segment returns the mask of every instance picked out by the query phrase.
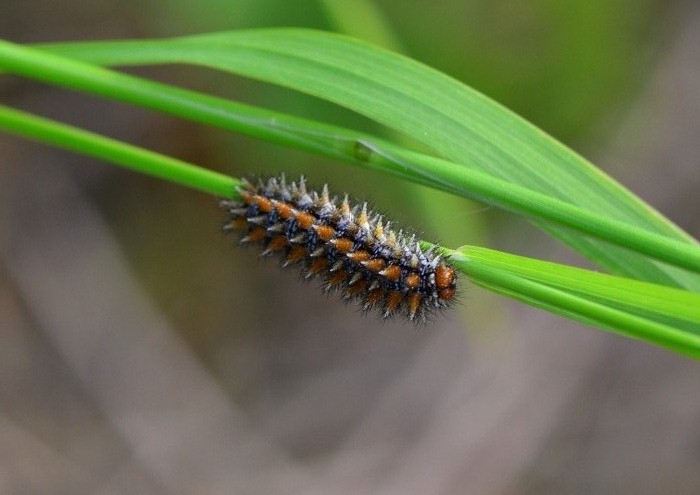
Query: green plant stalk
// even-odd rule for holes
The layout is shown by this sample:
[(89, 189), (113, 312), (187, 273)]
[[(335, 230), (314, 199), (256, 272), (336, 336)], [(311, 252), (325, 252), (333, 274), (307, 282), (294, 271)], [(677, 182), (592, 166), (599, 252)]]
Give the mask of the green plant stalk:
[(602, 327), (623, 336), (647, 341), (700, 360), (700, 335), (677, 329), (582, 297), (570, 292), (539, 283), (512, 273), (480, 262), (476, 259), (452, 260), (473, 282), (485, 288), (518, 300), (590, 325)]
[(61, 148), (108, 161), (132, 170), (215, 195), (228, 198), (236, 197), (236, 187), (241, 183), (232, 177), (192, 165), (186, 162), (73, 127), (4, 106), (0, 104), (0, 128), (14, 134), (29, 138)]
[[(646, 340), (694, 357), (700, 356), (700, 336), (594, 301), (588, 300), (572, 291), (585, 292), (587, 279), (603, 276), (609, 285), (624, 292), (607, 291), (598, 287), (595, 293), (614, 304), (626, 301), (625, 286), (633, 293), (635, 288), (645, 288), (647, 297), (646, 306), (660, 313), (667, 312), (678, 313), (678, 304), (693, 304), (692, 298), (699, 299), (697, 295), (663, 287), (585, 271), (481, 248), (469, 247), (454, 251), (445, 249), (452, 257), (455, 266), (478, 284), (488, 289), (555, 313), (589, 324), (598, 325), (625, 336)], [(66, 125), (28, 114), (24, 112), (0, 106), (0, 128), (5, 128), (16, 134), (106, 160), (146, 174), (207, 192), (227, 197), (235, 197), (235, 186), (241, 183), (235, 179), (186, 163)], [(700, 317), (691, 307), (679, 315), (697, 324)], [(521, 276), (517, 273), (558, 284), (558, 289)], [(557, 273), (571, 275), (562, 279), (557, 279)]]
[(568, 203), (441, 159), (411, 151), (370, 136), (340, 128), (233, 103), (225, 100), (145, 80), (0, 40), (0, 68), (28, 77), (149, 107), (194, 120), (207, 123), (358, 164), (371, 165), (375, 168), (453, 193), (464, 195), (464, 187), (471, 191), (468, 197), (500, 206), (534, 219), (544, 220), (629, 249), (665, 262), (700, 273), (700, 249), (695, 245), (656, 234), (623, 222), (596, 215)]
[[(393, 156), (370, 143), (367, 147), (375, 152), (368, 159), (379, 165), (386, 163), (400, 163), (421, 177), (445, 191), (460, 194), (459, 186), (467, 187), (471, 193), (471, 199), (489, 203), (520, 214), (531, 219), (544, 220), (552, 224), (567, 227), (573, 230), (617, 245), (662, 261), (700, 273), (700, 248), (696, 246), (647, 231), (620, 221), (594, 214), (568, 203), (523, 187), (500, 180), (486, 174), (467, 169), (451, 162), (402, 149), (393, 151)], [(421, 166), (430, 163), (430, 167)]]
[(463, 246), (454, 251), (444, 250), (452, 259), (473, 262), (510, 272), (518, 276), (551, 286), (567, 290), (575, 290), (579, 295), (604, 299), (609, 305), (624, 306), (646, 314), (657, 314), (665, 317), (672, 316), (678, 320), (683, 320), (693, 325), (700, 334), (700, 294), (619, 277), (584, 269), (507, 253), (477, 246)]

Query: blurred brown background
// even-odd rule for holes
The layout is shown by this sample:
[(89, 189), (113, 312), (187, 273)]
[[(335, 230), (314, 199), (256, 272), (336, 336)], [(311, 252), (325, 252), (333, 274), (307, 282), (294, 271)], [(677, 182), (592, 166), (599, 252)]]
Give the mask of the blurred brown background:
[[(587, 328), (466, 286), (462, 304), (428, 329), (360, 317), (355, 310), (305, 284), (219, 234), (222, 216), (210, 197), (40, 145), (0, 135), (0, 494), (315, 494), (338, 493), (457, 494), (700, 493), (700, 366), (674, 354)], [(628, 0), (506, 0), (378, 1), (182, 0), (1, 0), (0, 37), (20, 42), (165, 36), (249, 27), (290, 26), (354, 30), (353, 35), (377, 40), (376, 22), (384, 31), (381, 41), (455, 76), (514, 109), (587, 156), (694, 235), (700, 235), (698, 140), (700, 133), (700, 4), (694, 1)], [(398, 204), (412, 185), (377, 186), (381, 177), (280, 147), (117, 103), (4, 76), (0, 80), (2, 102), (235, 175), (263, 172), (306, 173), (313, 182), (356, 193), (446, 245), (479, 244), (543, 258), (585, 265), (581, 259), (518, 218), (421, 189), (425, 204)], [(364, 119), (309, 98), (217, 73), (180, 67), (129, 69), (133, 73), (293, 113), (381, 133)], [(350, 21), (370, 6), (376, 9), (366, 23)]]

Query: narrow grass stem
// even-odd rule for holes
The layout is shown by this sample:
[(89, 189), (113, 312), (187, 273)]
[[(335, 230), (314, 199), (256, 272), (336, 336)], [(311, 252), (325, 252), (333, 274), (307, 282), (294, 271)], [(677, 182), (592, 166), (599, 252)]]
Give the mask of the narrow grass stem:
[(67, 125), (4, 106), (0, 104), (0, 128), (14, 134), (114, 163), (129, 169), (205, 192), (227, 198), (233, 197), (239, 181), (231, 177), (144, 149)]
[(464, 187), (471, 192), (470, 198), (496, 205), (534, 220), (543, 220), (554, 225), (564, 226), (581, 233), (614, 244), (668, 263), (700, 273), (700, 247), (692, 243), (669, 238), (629, 224), (624, 222), (592, 213), (566, 202), (458, 165), (445, 160), (394, 147), (390, 152), (385, 144), (381, 147), (369, 145), (370, 149), (376, 152), (366, 159), (372, 161), (379, 165), (390, 161), (393, 165), (400, 163), (422, 177), (424, 181), (439, 185), (442, 190), (457, 193)]
[(645, 340), (687, 355), (696, 359), (700, 358), (700, 335), (683, 331), (579, 296), (573, 293), (530, 280), (507, 271), (484, 264), (475, 259), (460, 265), (461, 269), (476, 283), (503, 295), (570, 317), (575, 314), (575, 319), (608, 329), (623, 336)]

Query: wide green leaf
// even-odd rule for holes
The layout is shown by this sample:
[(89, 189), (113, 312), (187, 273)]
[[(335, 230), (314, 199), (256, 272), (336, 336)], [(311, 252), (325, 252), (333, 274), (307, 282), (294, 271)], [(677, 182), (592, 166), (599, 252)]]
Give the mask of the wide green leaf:
[[(543, 132), (491, 100), (453, 79), (410, 59), (343, 36), (298, 29), (267, 29), (221, 33), (164, 40), (106, 42), (45, 46), (49, 50), (99, 64), (122, 65), (165, 63), (192, 63), (235, 73), (292, 88), (342, 105), (403, 133), (433, 150), (435, 154), (474, 170), (478, 170), (587, 209), (665, 236), (681, 244), (696, 244), (693, 239), (584, 159)], [(579, 251), (612, 271), (645, 280), (694, 288), (700, 287), (698, 277), (568, 230), (541, 224), (546, 229)]]
[[(437, 157), (416, 152), (373, 136), (346, 129), (259, 108), (123, 74), (83, 62), (0, 40), (0, 67), (28, 77), (145, 106), (204, 123), (264, 138), (274, 142), (296, 147), (395, 175), (435, 188), (492, 204), (523, 215), (527, 218), (546, 221), (553, 226), (563, 226), (573, 231), (623, 247), (675, 266), (683, 267), (700, 274), (700, 246), (684, 243), (587, 210), (556, 198)], [(689, 278), (689, 287), (698, 280)]]

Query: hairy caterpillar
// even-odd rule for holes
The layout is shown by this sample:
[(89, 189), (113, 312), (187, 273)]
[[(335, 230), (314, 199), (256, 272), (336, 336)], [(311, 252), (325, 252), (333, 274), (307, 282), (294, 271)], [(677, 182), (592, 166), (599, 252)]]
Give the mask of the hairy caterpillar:
[(456, 291), (455, 270), (433, 249), (423, 250), (414, 236), (406, 237), (400, 229), (397, 233), (377, 214), (367, 210), (367, 204), (352, 206), (347, 196), (341, 201), (330, 197), (326, 185), (320, 193), (308, 190), (304, 179), (288, 184), (282, 176), (243, 182), (239, 190), (241, 200), (222, 200), (221, 205), (230, 215), (222, 230), (227, 233), (239, 230), (243, 232), (241, 242), (261, 245), (263, 255), (281, 254), (284, 266), (300, 265), (306, 278), (321, 277), (326, 290), (340, 290), (345, 300), (359, 300), (363, 310), (379, 309), (384, 318), (401, 314), (414, 322), (423, 323), (431, 312), (448, 306), (454, 299)]

